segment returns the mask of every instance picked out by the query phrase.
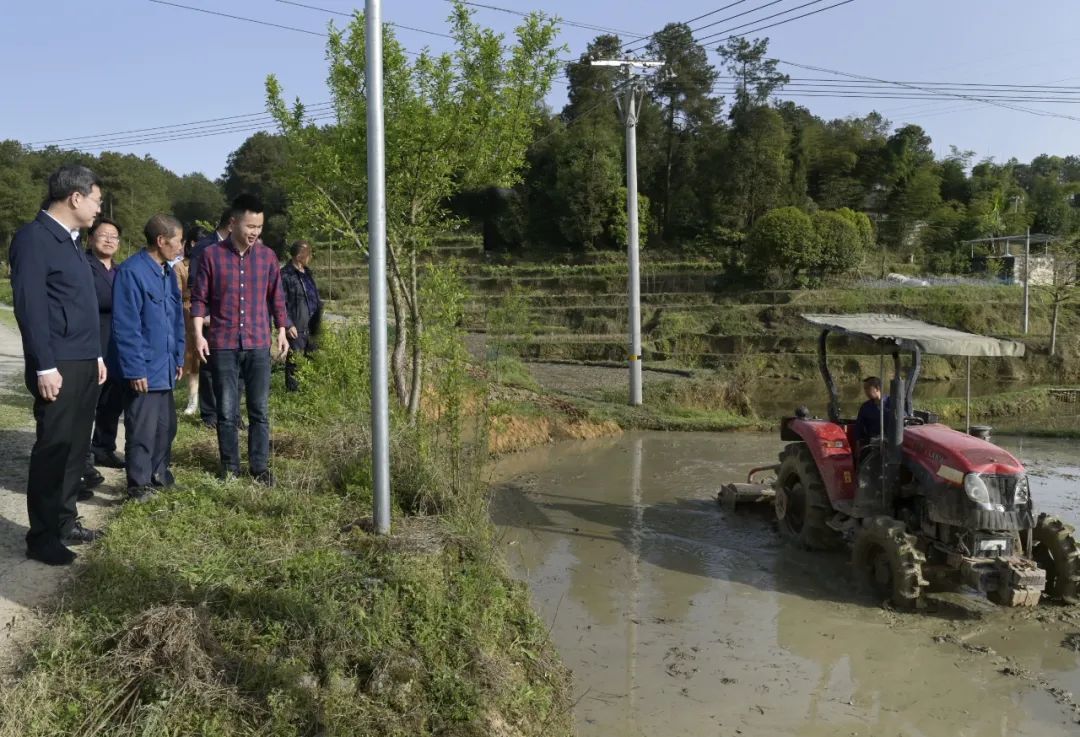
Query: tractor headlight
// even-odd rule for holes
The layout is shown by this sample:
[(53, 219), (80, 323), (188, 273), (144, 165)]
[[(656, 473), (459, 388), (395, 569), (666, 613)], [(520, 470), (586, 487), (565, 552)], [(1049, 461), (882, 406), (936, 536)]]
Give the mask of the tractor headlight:
[(1017, 478), (1013, 499), (1014, 506), (1019, 506), (1028, 504), (1030, 500), (1030, 491), (1028, 479), (1026, 475), (1022, 475)]
[(977, 473), (968, 473), (964, 479), (964, 486), (967, 497), (984, 509), (991, 510), (989, 490), (981, 475)]

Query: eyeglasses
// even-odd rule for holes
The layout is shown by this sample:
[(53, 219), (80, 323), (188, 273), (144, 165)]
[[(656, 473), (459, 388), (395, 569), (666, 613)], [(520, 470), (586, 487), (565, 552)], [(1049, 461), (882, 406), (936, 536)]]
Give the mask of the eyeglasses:
[(95, 203), (100, 208), (103, 204), (103, 199), (99, 198), (95, 198), (78, 192), (75, 192), (86, 199), (91, 201)]

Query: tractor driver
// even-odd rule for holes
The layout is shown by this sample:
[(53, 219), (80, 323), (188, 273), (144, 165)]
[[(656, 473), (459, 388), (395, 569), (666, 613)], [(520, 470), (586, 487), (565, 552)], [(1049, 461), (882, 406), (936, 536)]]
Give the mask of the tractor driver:
[(860, 447), (864, 447), (871, 440), (881, 435), (882, 391), (882, 383), (880, 378), (876, 376), (871, 376), (863, 379), (863, 387), (867, 400), (861, 406), (857, 416), (855, 430), (855, 439)]

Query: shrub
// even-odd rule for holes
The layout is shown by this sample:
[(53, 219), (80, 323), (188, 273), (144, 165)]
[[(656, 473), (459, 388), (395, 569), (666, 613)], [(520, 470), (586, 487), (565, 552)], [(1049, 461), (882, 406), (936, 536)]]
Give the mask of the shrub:
[(835, 211), (818, 211), (812, 217), (813, 228), (819, 245), (819, 259), (814, 269), (825, 275), (836, 276), (847, 274), (857, 270), (865, 252), (865, 244), (864, 237), (852, 218)]
[(786, 207), (770, 211), (756, 221), (747, 238), (747, 265), (749, 270), (771, 286), (808, 286), (812, 280), (810, 274), (817, 266), (821, 258), (821, 247), (811, 218), (803, 211), (794, 207)]

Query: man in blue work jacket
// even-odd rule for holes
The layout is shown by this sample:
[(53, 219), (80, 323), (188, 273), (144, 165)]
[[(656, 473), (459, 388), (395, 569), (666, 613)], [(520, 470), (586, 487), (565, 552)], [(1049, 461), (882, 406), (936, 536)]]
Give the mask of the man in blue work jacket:
[(150, 499), (158, 489), (173, 483), (169, 466), (177, 425), (173, 391), (183, 372), (185, 337), (182, 299), (177, 280), (168, 263), (183, 252), (183, 229), (181, 223), (171, 215), (157, 214), (150, 219), (143, 230), (148, 244), (143, 250), (127, 259), (117, 268), (113, 290), (112, 334), (109, 351), (110, 364), (124, 382), (125, 459), (129, 499), (141, 502)]

